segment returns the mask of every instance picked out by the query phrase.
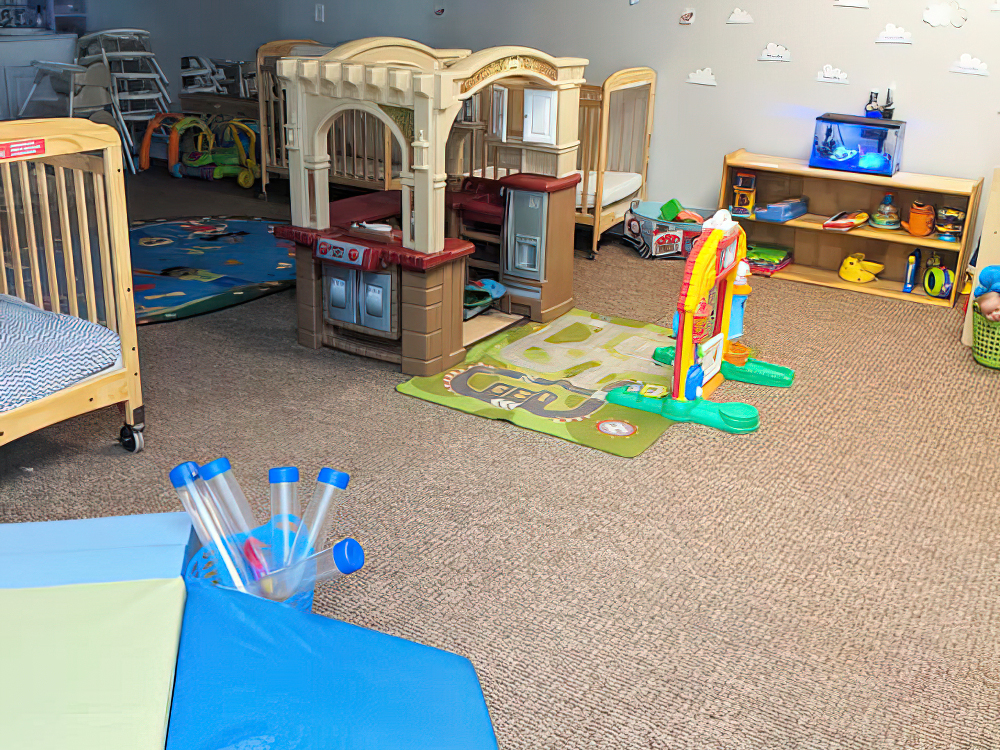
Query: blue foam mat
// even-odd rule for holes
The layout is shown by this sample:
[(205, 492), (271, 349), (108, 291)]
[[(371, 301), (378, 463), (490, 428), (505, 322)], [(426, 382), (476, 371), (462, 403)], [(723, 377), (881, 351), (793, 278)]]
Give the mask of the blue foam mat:
[(497, 750), (496, 740), (476, 672), (467, 658), (320, 616), (301, 613), (278, 604), (189, 579), (166, 750), (230, 750), (234, 748), (264, 750)]
[(177, 577), (181, 575), (191, 547), (192, 527), (186, 513), (163, 513), (76, 520), (0, 524), (0, 588), (26, 588), (86, 583), (104, 583)]

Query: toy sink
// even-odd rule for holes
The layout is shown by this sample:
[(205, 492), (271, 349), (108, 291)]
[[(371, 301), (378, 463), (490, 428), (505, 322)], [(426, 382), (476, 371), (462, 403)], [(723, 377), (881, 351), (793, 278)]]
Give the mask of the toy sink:
[[(647, 201), (633, 201), (624, 218), (624, 238), (637, 249), (643, 258), (676, 257), (687, 257), (694, 242), (701, 233), (702, 228), (700, 224), (676, 221), (663, 221), (660, 217), (663, 202)], [(687, 209), (707, 219), (714, 215), (715, 209)]]

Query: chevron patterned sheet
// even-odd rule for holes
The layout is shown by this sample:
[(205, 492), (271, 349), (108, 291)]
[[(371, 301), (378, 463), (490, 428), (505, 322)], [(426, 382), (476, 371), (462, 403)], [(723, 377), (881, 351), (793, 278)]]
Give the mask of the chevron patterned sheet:
[(120, 356), (120, 339), (114, 331), (83, 319), (43, 310), (16, 297), (0, 294), (0, 414), (57, 392), (113, 366)]

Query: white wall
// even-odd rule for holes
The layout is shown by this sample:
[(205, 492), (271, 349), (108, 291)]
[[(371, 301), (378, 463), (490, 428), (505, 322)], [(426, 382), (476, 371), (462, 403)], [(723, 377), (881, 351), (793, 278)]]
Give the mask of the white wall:
[[(964, 0), (970, 18), (962, 28), (934, 28), (921, 21), (926, 0), (870, 0), (871, 10), (834, 7), (832, 0), (641, 0), (633, 7), (625, 0), (505, 0), (443, 0), (447, 10), (430, 36), (433, 45), (481, 47), (509, 43), (527, 44), (555, 54), (589, 57), (587, 78), (595, 83), (617, 69), (644, 64), (658, 70), (657, 106), (650, 165), (650, 198), (660, 200), (676, 197), (692, 206), (716, 206), (723, 155), (740, 147), (767, 154), (806, 158), (810, 149), (815, 117), (827, 111), (860, 115), (872, 87), (884, 92), (891, 80), (897, 82), (895, 118), (908, 121), (903, 162), (904, 170), (962, 177), (989, 177), (1000, 161), (1000, 13), (987, 10), (994, 0)], [(990, 77), (953, 74), (947, 69), (964, 51), (981, 58), (995, 69)], [(875, 38), (888, 22), (912, 31), (913, 45), (875, 45)], [(827, 62), (848, 72), (850, 83), (846, 87), (816, 82), (816, 74)], [(791, 49), (791, 63), (757, 62), (756, 57), (769, 41)], [(717, 74), (717, 87), (685, 84), (688, 73), (708, 66)], [(750, 12), (755, 24), (727, 25), (726, 20), (736, 5)], [(695, 24), (683, 27), (677, 21), (685, 6), (696, 8)]]
[[(262, 41), (301, 37), (331, 43), (370, 35), (407, 36), (434, 46), (479, 48), (504, 44), (524, 44), (555, 54), (590, 58), (587, 77), (595, 83), (623, 66), (648, 65), (658, 71), (657, 107), (650, 166), (650, 198), (665, 200), (674, 196), (692, 206), (715, 206), (723, 154), (739, 148), (782, 156), (807, 157), (816, 116), (828, 111), (860, 114), (872, 86), (883, 92), (892, 80), (897, 84), (897, 118), (908, 121), (903, 163), (904, 170), (962, 177), (989, 177), (1000, 162), (1000, 13), (987, 10), (994, 0), (961, 0), (968, 8), (969, 21), (961, 28), (932, 28), (921, 21), (928, 0), (870, 0), (872, 10), (833, 7), (833, 0), (641, 0), (633, 7), (625, 0), (408, 0), (325, 0), (326, 23), (313, 22), (315, 0), (181, 0), (172, 1), (90, 0), (95, 10), (92, 26), (138, 24), (154, 31), (156, 50), (176, 70), (181, 53), (250, 58)], [(995, 68), (989, 78), (948, 73), (949, 65), (965, 51), (981, 58)], [(913, 45), (875, 45), (876, 34), (890, 22), (904, 27), (913, 34)], [(816, 82), (816, 72), (827, 62), (848, 71), (850, 85), (838, 86)], [(792, 63), (756, 62), (767, 42), (781, 43), (792, 51)], [(717, 88), (685, 84), (688, 72), (708, 66), (717, 74)], [(752, 14), (755, 24), (728, 26), (725, 22), (737, 2)], [(697, 8), (696, 23), (680, 27), (677, 19), (686, 6)], [(438, 3), (447, 9), (442, 17), (432, 14)]]

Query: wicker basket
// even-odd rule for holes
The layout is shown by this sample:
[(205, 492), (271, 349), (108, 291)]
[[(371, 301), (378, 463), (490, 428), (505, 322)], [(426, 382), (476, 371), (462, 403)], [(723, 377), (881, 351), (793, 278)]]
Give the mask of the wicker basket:
[(990, 321), (981, 313), (978, 303), (974, 303), (973, 316), (973, 354), (976, 361), (985, 366), (1000, 370), (1000, 321)]

